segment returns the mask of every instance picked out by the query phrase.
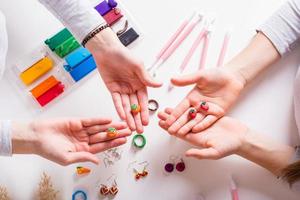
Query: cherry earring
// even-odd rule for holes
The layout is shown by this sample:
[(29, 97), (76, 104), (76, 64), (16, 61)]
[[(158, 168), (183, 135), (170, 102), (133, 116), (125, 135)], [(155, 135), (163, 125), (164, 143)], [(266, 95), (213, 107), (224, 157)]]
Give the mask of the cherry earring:
[(185, 169), (185, 164), (183, 160), (182, 158), (180, 162), (176, 164), (176, 170), (180, 172), (183, 172)]
[(196, 118), (197, 114), (197, 112), (195, 108), (191, 108), (189, 111), (188, 116), (191, 121), (193, 119)]
[[(180, 159), (180, 163), (179, 161), (176, 165), (176, 167), (174, 163), (175, 162), (171, 163), (171, 162), (166, 164), (164, 168), (166, 172), (170, 173), (174, 171), (174, 165), (176, 169), (178, 172), (183, 172), (185, 169), (185, 164), (183, 160), (184, 159)], [(176, 160), (176, 158), (174, 159), (174, 158), (172, 159), (173, 161)]]

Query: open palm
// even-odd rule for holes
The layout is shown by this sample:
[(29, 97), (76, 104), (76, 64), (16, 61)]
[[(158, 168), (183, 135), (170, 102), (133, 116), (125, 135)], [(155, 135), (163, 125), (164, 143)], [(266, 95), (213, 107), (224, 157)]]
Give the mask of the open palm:
[[(105, 118), (90, 118), (88, 119), (58, 119), (33, 122), (33, 129), (39, 142), (37, 146), (36, 153), (41, 156), (58, 163), (62, 165), (66, 165), (77, 162), (89, 161), (97, 164), (99, 161), (95, 154), (120, 145), (126, 143), (126, 137), (130, 135), (131, 131), (127, 127), (126, 123), (122, 122), (112, 122), (111, 119)], [(117, 129), (119, 134), (114, 138), (108, 138), (106, 131), (109, 127), (113, 127)]]
[[(177, 86), (184, 86), (193, 84), (197, 84), (195, 86), (181, 102), (175, 108), (165, 122), (169, 132), (172, 134), (178, 133), (184, 135), (191, 131), (196, 132), (202, 131), (210, 126), (218, 119), (225, 115), (231, 105), (235, 102), (244, 86), (243, 78), (238, 73), (223, 69), (211, 69), (207, 70), (201, 70), (196, 73), (175, 78), (172, 78), (172, 83)], [(195, 119), (189, 120), (188, 115), (191, 106), (201, 111), (196, 117)], [(209, 108), (207, 111), (199, 109), (201, 102), (206, 102)]]
[[(186, 155), (200, 159), (218, 159), (238, 152), (239, 149), (243, 144), (244, 139), (248, 129), (246, 126), (237, 120), (229, 117), (223, 117), (218, 120), (210, 127), (200, 132), (194, 133), (189, 133), (185, 135), (179, 134), (178, 133), (172, 134), (175, 136), (186, 141), (199, 148), (195, 148), (189, 149), (186, 153)], [(161, 119), (159, 123), (163, 129), (167, 130), (167, 125), (166, 127), (165, 121), (173, 110), (169, 108), (163, 113), (159, 114), (159, 118)]]
[[(147, 87), (160, 87), (161, 83), (155, 82), (145, 69), (142, 62), (133, 56), (129, 50), (121, 44), (118, 38), (113, 34), (109, 34), (105, 40), (106, 42), (111, 41), (109, 47), (102, 50), (97, 51), (97, 48), (91, 47), (93, 55), (97, 64), (100, 74), (112, 96), (115, 107), (121, 119), (126, 120), (131, 130), (135, 130), (141, 134), (143, 131), (143, 127), (149, 123), (148, 102)], [(131, 104), (136, 104), (141, 106), (141, 112), (133, 116), (130, 108)]]

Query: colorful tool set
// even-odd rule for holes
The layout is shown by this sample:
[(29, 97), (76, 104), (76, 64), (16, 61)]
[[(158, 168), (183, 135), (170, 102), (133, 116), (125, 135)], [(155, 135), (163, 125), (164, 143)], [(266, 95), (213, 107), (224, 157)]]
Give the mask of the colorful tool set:
[[(44, 107), (66, 91), (70, 89), (95, 69), (96, 69), (96, 63), (91, 53), (79, 43), (67, 28), (65, 28), (44, 41), (45, 44), (36, 49), (29, 54), (25, 56), (16, 63), (12, 70), (14, 78), (14, 83), (17, 83), (23, 94), (25, 89), (27, 95), (36, 102), (39, 108)], [(125, 8), (114, 0), (104, 0), (94, 7), (103, 17), (122, 42), (124, 46), (128, 46), (138, 38), (139, 38), (138, 29)]]
[[(212, 14), (208, 15), (205, 15), (201, 13), (193, 12), (191, 16), (183, 21), (175, 32), (166, 43), (159, 52), (156, 56), (152, 65), (148, 70), (151, 74), (151, 75), (155, 77), (157, 72), (164, 63), (180, 46), (188, 37), (193, 31), (197, 25), (202, 24), (202, 28), (199, 33), (181, 64), (179, 67), (179, 73), (182, 73), (185, 69), (198, 47), (203, 40), (203, 45), (198, 67), (198, 69), (202, 69), (205, 67), (211, 33), (213, 30), (216, 17)], [(218, 58), (217, 67), (222, 66), (225, 58), (228, 47), (229, 41), (232, 33), (228, 30), (224, 38), (220, 53)], [(169, 90), (173, 89), (173, 85), (169, 84)]]

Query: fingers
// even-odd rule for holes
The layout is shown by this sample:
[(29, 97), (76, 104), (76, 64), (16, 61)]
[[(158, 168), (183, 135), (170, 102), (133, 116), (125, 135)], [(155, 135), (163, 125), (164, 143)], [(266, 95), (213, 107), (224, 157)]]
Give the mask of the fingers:
[(168, 128), (168, 132), (172, 135), (178, 134), (177, 133), (177, 131), (189, 121), (189, 112), (190, 108), (188, 108), (172, 125)]
[(150, 75), (147, 71), (143, 66), (139, 66), (139, 71), (138, 69), (137, 74), (141, 82), (146, 86), (150, 87), (154, 87), (156, 88), (161, 86), (162, 84), (162, 83), (155, 80), (154, 79), (154, 78), (150, 76)]
[(218, 119), (219, 118), (213, 115), (207, 115), (203, 120), (192, 128), (192, 132), (200, 132), (206, 129), (216, 122)]
[(97, 125), (102, 125), (111, 123), (112, 120), (109, 118), (85, 118), (87, 119), (82, 119), (82, 125), (86, 127)]
[(116, 139), (105, 142), (94, 144), (90, 145), (90, 153), (93, 153), (94, 154), (108, 150), (108, 149), (117, 147), (126, 143), (126, 138), (116, 138)]
[(127, 128), (127, 124), (124, 122), (113, 122), (108, 124), (102, 125), (96, 125), (88, 127), (86, 130), (89, 135), (94, 134), (101, 132), (105, 132), (108, 128), (112, 127), (117, 129), (118, 130), (124, 129)]
[(64, 165), (68, 165), (73, 163), (84, 162), (91, 162), (97, 164), (99, 164), (100, 161), (99, 160), (96, 156), (91, 153), (87, 152), (71, 152), (66, 155), (66, 159), (60, 164)]
[(148, 102), (148, 98), (147, 89), (145, 88), (142, 89), (137, 91), (137, 95), (139, 104), (141, 108), (141, 114), (140, 112), (142, 123), (142, 125), (147, 126), (149, 122), (149, 117)]
[(126, 117), (122, 104), (122, 101), (121, 96), (118, 92), (115, 92), (111, 94), (112, 96), (113, 102), (119, 116), (123, 121), (124, 119), (125, 121)]
[[(133, 117), (135, 123), (136, 131), (139, 133), (143, 133), (143, 127), (141, 119), (141, 113), (139, 112), (135, 114), (130, 113)], [(139, 104), (136, 94), (130, 94), (130, 102), (131, 106), (133, 104), (139, 105)]]
[[(107, 136), (107, 133), (105, 132), (101, 132), (90, 136), (89, 139), (89, 144), (94, 144), (103, 142), (107, 141), (112, 140), (112, 138)], [(117, 136), (114, 138), (113, 139), (125, 137), (127, 137), (131, 135), (131, 131), (128, 127), (127, 129), (119, 130)]]
[(168, 126), (167, 125), (165, 120), (169, 117), (169, 115), (172, 113), (173, 109), (171, 108), (167, 108), (163, 111), (165, 112), (161, 111), (158, 113), (158, 117), (162, 120), (159, 121), (159, 126), (164, 129), (166, 130), (170, 127)]
[(202, 71), (197, 71), (199, 72), (187, 75), (176, 77), (171, 78), (171, 80), (172, 84), (173, 84), (177, 86), (184, 86), (194, 84), (198, 82), (201, 78), (202, 77), (201, 72)]
[(174, 110), (171, 108), (167, 108), (163, 111), (160, 111), (158, 114), (158, 116), (160, 119), (166, 121), (164, 120), (168, 120), (167, 119), (172, 112)]
[(186, 151), (185, 155), (188, 157), (193, 157), (199, 159), (219, 159), (220, 157), (220, 155), (218, 151), (211, 147), (207, 148), (201, 149), (190, 149), (187, 151)]
[(198, 113), (196, 117), (196, 118), (193, 119), (189, 121), (181, 127), (178, 131), (178, 135), (183, 136), (187, 134), (192, 130), (194, 126), (201, 122), (204, 118), (206, 116), (202, 115), (204, 114)]
[(131, 112), (130, 104), (130, 100), (128, 95), (126, 94), (121, 94), (122, 102), (122, 106), (123, 106), (126, 117), (126, 120), (129, 127), (132, 131), (135, 131), (136, 129), (135, 122)]
[(166, 123), (169, 127), (170, 126), (185, 112), (186, 112), (186, 110), (190, 107), (190, 103), (189, 103), (188, 99), (185, 98), (180, 104), (176, 106), (176, 107), (172, 112), (166, 121)]

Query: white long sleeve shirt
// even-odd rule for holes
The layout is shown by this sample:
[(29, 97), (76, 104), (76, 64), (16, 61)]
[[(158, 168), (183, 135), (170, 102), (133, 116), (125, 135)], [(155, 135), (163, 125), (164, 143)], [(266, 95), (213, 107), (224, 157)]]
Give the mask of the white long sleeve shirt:
[(57, 17), (72, 33), (79, 42), (81, 43), (84, 38), (94, 29), (98, 26), (106, 22), (99, 13), (94, 9), (89, 0), (39, 0), (47, 9), (51, 11), (53, 15)]

